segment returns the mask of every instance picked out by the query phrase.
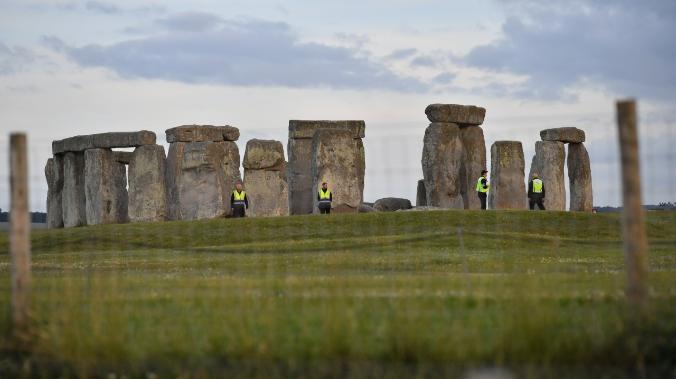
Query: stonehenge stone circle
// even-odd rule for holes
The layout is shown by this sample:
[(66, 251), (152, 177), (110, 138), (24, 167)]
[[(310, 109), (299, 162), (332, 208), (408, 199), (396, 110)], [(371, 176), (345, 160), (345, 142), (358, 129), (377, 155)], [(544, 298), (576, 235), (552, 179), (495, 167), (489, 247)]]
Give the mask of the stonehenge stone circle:
[(165, 173), (166, 169), (165, 162), (165, 152), (163, 146), (155, 145), (138, 146), (131, 155), (129, 160), (128, 173), (129, 193), (128, 214), (130, 222), (141, 222), (162, 221), (167, 219), (166, 192)]
[(45, 167), (45, 174), (48, 186), (47, 203), (47, 227), (51, 229), (63, 227), (62, 199), (62, 195), (64, 180), (64, 166), (63, 157), (60, 155), (56, 155), (52, 158), (49, 158)]
[(399, 210), (405, 210), (413, 208), (410, 200), (402, 198), (397, 198), (389, 197), (376, 200), (373, 207), (376, 211), (383, 212), (393, 212)]
[(333, 195), (332, 212), (339, 213), (357, 213), (360, 205), (363, 201), (363, 196), (365, 165), (365, 160), (363, 144), (361, 139), (355, 137), (354, 131), (347, 129), (319, 129), (314, 134), (312, 141), (312, 153), (311, 166), (312, 180), (311, 189), (312, 201), (311, 205), (314, 213), (318, 213), (317, 202), (317, 192), (323, 182), (327, 182)]
[(461, 185), (460, 171), (462, 166), (463, 152), (460, 128), (456, 123), (442, 123), (432, 122), (425, 132), (422, 159), (422, 165), (427, 205), (435, 207), (459, 209), (464, 209), (464, 202), (460, 191)]
[(74, 227), (86, 225), (87, 221), (86, 218), (85, 175), (84, 152), (67, 152), (63, 155), (64, 175), (64, 181), (62, 195), (62, 211), (64, 227)]
[[(313, 185), (312, 167), (313, 159), (313, 139), (318, 130), (343, 130), (350, 134), (352, 138), (359, 141), (356, 158), (362, 160), (358, 165), (365, 166), (363, 146), (361, 140), (365, 135), (365, 123), (361, 120), (328, 121), (324, 120), (289, 120), (289, 136), (287, 149), (288, 155), (287, 177), (289, 192), (289, 200), (290, 214), (295, 215), (312, 213), (317, 190)], [(363, 173), (359, 179), (363, 189)]]
[(564, 177), (565, 149), (564, 143), (555, 141), (537, 141), (535, 145), (535, 154), (533, 157), (529, 174), (527, 180), (531, 180), (534, 173), (537, 173), (544, 183), (546, 194), (544, 202), (546, 210), (566, 211), (566, 198)]
[(570, 211), (576, 211), (591, 212), (593, 207), (592, 178), (589, 155), (583, 143), (570, 143), (568, 146), (568, 155), (567, 159), (570, 193)]
[(472, 209), (476, 210), (481, 208), (481, 204), (476, 192), (476, 183), (481, 175), (481, 171), (486, 168), (486, 150), (483, 129), (478, 126), (461, 126), (460, 133), (463, 150), (460, 171), (460, 190), (463, 200), (465, 209)]
[(527, 196), (524, 178), (524, 172), (525, 166), (523, 149), (521, 142), (515, 141), (496, 141), (491, 147), (491, 157), (490, 188), (488, 198), (488, 207), (492, 209), (527, 209)]
[(426, 192), (425, 186), (424, 179), (420, 179), (422, 180), (418, 180), (416, 198), (416, 207), (425, 206), (427, 205)]
[(469, 105), (447, 104), (431, 104), (426, 107), (425, 112), (430, 122), (453, 123), (461, 125), (481, 125), (484, 120), (486, 111), (485, 108)]
[(249, 202), (248, 215), (253, 217), (262, 216), (289, 216), (289, 198), (286, 174), (286, 163), (284, 157), (283, 145), (280, 141), (252, 139), (247, 142), (246, 148), (242, 164), (244, 168), (244, 186)]
[(115, 161), (113, 153), (110, 149), (97, 149), (86, 149), (84, 154), (85, 168), (84, 172), (86, 220), (88, 225), (123, 223), (128, 222), (128, 202), (126, 174), (126, 169), (124, 164)]
[(542, 130), (540, 133), (541, 139), (544, 141), (557, 141), (567, 143), (581, 143), (585, 141), (585, 135), (584, 131), (574, 127), (562, 127), (560, 128), (555, 128)]

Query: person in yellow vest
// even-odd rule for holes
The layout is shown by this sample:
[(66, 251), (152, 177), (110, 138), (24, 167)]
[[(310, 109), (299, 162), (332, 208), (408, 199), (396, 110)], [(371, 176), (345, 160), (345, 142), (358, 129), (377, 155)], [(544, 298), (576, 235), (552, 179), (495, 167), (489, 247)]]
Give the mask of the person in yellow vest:
[(248, 209), (249, 204), (248, 199), (245, 192), (242, 188), (242, 183), (237, 181), (235, 190), (231, 193), (231, 213), (233, 217), (245, 217), (245, 209)]
[(545, 194), (545, 187), (543, 181), (539, 177), (537, 173), (532, 174), (532, 179), (529, 183), (528, 188), (529, 208), (533, 211), (536, 204), (540, 210), (545, 210), (544, 202)]
[(322, 182), (322, 188), (318, 190), (317, 201), (318, 199), (318, 208), (321, 214), (330, 214), (331, 208), (332, 198), (332, 194), (328, 187), (326, 182)]
[(486, 209), (487, 194), (489, 189), (489, 185), (488, 181), (486, 177), (487, 173), (487, 170), (482, 170), (481, 175), (477, 182), (476, 187), (477, 194), (480, 200), (481, 204), (481, 209), (484, 210)]

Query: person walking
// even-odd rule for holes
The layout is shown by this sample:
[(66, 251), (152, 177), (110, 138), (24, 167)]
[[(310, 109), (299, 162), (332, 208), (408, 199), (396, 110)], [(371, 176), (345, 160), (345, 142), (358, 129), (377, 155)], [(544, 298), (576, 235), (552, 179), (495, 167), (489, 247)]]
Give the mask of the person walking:
[(528, 189), (529, 207), (533, 211), (536, 204), (540, 210), (545, 210), (544, 202), (545, 194), (545, 187), (543, 181), (539, 177), (537, 173), (534, 173), (530, 182), (529, 181)]
[(322, 182), (322, 188), (318, 192), (317, 198), (318, 202), (318, 208), (321, 214), (330, 214), (331, 208), (332, 198), (332, 194), (328, 187), (326, 182)]
[(488, 170), (482, 170), (481, 175), (477, 182), (476, 187), (477, 194), (480, 200), (481, 204), (481, 209), (484, 210), (486, 209), (487, 194), (489, 189), (489, 185), (488, 181), (486, 177)]
[(249, 207), (248, 199), (245, 192), (242, 188), (242, 183), (237, 181), (235, 190), (231, 193), (231, 213), (233, 217), (245, 217), (245, 210)]

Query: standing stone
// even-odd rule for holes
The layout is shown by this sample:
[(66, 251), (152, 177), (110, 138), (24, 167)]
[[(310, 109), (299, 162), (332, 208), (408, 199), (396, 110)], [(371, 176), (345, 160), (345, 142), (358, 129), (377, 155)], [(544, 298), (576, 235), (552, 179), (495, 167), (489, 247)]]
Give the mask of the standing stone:
[(128, 203), (126, 171), (125, 165), (116, 161), (113, 152), (109, 149), (89, 149), (84, 152), (85, 170), (84, 169), (85, 182), (86, 210), (86, 220), (88, 225), (124, 223), (128, 221)]
[(535, 148), (536, 153), (533, 157), (529, 174), (527, 180), (531, 180), (534, 173), (537, 173), (544, 183), (545, 189), (545, 198), (544, 203), (547, 210), (565, 211), (566, 207), (566, 198), (564, 178), (565, 150), (564, 143), (553, 141), (536, 141)]
[(363, 145), (361, 139), (355, 139), (353, 133), (349, 130), (341, 130), (321, 129), (314, 133), (312, 148), (312, 195), (313, 212), (318, 213), (316, 193), (323, 182), (327, 182), (333, 195), (332, 212), (341, 213), (357, 213), (363, 200), (365, 161)]
[(460, 191), (461, 185), (460, 173), (463, 155), (460, 128), (457, 124), (449, 123), (431, 123), (425, 132), (422, 159), (422, 165), (426, 195), (427, 205), (442, 208), (463, 209), (464, 205), (462, 196)]
[(426, 193), (425, 185), (424, 183), (424, 179), (420, 179), (422, 180), (419, 180), (417, 186), (416, 203), (416, 207), (427, 206)]
[(243, 163), (244, 171), (244, 185), (249, 203), (248, 215), (253, 217), (260, 216), (289, 216), (288, 191), (286, 176), (286, 163), (284, 159), (283, 145), (280, 141), (252, 139), (247, 142)]
[(80, 152), (68, 152), (63, 155), (64, 175), (62, 198), (62, 205), (63, 223), (65, 227), (74, 227), (86, 225), (86, 207), (85, 184), (85, 172), (84, 153)]
[(170, 144), (166, 165), (166, 181), (168, 216), (170, 220), (189, 220), (222, 217), (230, 213), (230, 194), (234, 187), (235, 182), (240, 180), (240, 174), (239, 170), (240, 158), (237, 145), (231, 141), (212, 142), (208, 141), (200, 142), (175, 142)]
[(481, 173), (486, 167), (486, 149), (483, 131), (481, 127), (477, 126), (465, 126), (460, 128), (460, 132), (463, 149), (463, 156), (460, 171), (461, 184), (460, 191), (462, 196), (465, 209), (472, 209), (476, 210), (481, 209), (481, 204), (476, 189), (476, 184), (481, 175)]
[(568, 146), (568, 156), (567, 161), (570, 191), (570, 211), (576, 211), (591, 212), (593, 207), (592, 177), (591, 172), (589, 155), (583, 143), (570, 143)]
[(129, 187), (129, 195), (128, 214), (130, 222), (143, 222), (162, 221), (167, 218), (165, 172), (166, 168), (164, 147), (157, 145), (144, 145), (136, 148), (129, 159), (128, 175)]
[[(364, 138), (365, 134), (365, 123), (361, 120), (328, 121), (324, 120), (289, 120), (288, 156), (287, 177), (289, 192), (289, 199), (290, 213), (294, 215), (303, 214), (309, 214), (313, 212), (313, 205), (316, 191), (313, 187), (312, 164), (313, 152), (312, 148), (313, 144), (312, 140), (316, 132), (321, 129), (341, 130), (348, 131), (354, 140)], [(360, 157), (364, 155), (363, 144), (358, 144), (361, 151), (357, 153)], [(363, 175), (360, 179), (363, 188)]]
[(524, 156), (521, 142), (515, 141), (496, 141), (491, 148), (491, 159), (490, 186), (488, 201), (488, 207), (492, 209), (527, 209), (527, 195), (524, 178), (524, 173), (525, 167)]
[(48, 159), (45, 169), (45, 174), (48, 186), (47, 203), (47, 227), (51, 229), (54, 228), (63, 228), (62, 195), (64, 180), (64, 176), (63, 157), (60, 155), (56, 155), (52, 158)]

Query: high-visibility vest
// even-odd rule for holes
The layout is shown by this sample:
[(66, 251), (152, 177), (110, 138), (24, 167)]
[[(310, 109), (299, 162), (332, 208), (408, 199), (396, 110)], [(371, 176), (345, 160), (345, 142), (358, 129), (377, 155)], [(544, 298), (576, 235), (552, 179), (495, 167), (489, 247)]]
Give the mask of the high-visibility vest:
[(321, 188), (318, 192), (319, 194), (319, 199), (320, 197), (319, 203), (330, 203), (331, 201), (331, 194), (330, 190), (327, 189), (325, 193)]
[(246, 195), (245, 191), (241, 191), (241, 193), (236, 190), (234, 190), (233, 193), (234, 200), (232, 204), (233, 205), (246, 205), (245, 200), (245, 195)]
[(483, 180), (487, 179), (483, 176), (479, 178), (476, 185), (476, 191), (479, 192), (484, 193), (488, 192), (488, 186), (487, 184), (487, 188), (483, 188), (482, 180)]
[(543, 189), (543, 184), (542, 180), (538, 179), (533, 179), (532, 182), (532, 187), (533, 193), (542, 193)]

